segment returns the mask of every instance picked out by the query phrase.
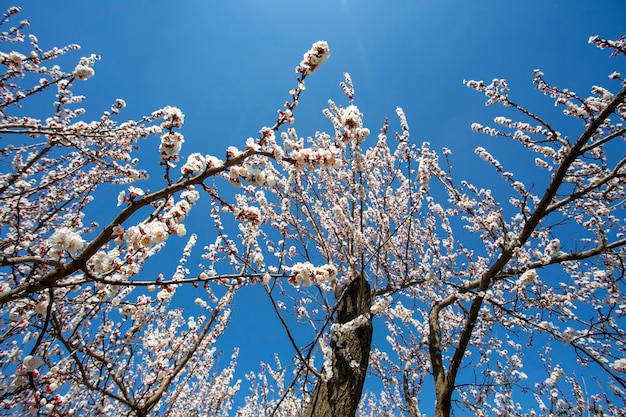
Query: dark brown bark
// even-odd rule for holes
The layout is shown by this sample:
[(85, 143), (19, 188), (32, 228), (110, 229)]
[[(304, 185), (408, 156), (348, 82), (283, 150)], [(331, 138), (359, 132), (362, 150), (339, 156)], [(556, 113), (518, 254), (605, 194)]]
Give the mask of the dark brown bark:
[(436, 398), (435, 417), (449, 417), (451, 412), (452, 396), (453, 390), (450, 390), (448, 385), (436, 385)]
[(354, 417), (356, 412), (361, 396), (367, 369), (373, 331), (370, 313), (370, 304), (371, 300), (370, 285), (358, 274), (344, 289), (338, 301), (335, 323), (344, 324), (361, 316), (365, 319), (358, 327), (348, 330), (333, 335), (330, 345), (332, 352), (332, 366), (333, 376), (327, 380), (319, 379), (305, 413), (305, 417)]
[(439, 312), (441, 307), (440, 303), (436, 303), (431, 310), (429, 317), (429, 348), (435, 385), (436, 400), (435, 417), (449, 417), (451, 409), (451, 399), (452, 391), (450, 386), (448, 385), (449, 381), (446, 377), (445, 368), (443, 364), (443, 358), (441, 352), (441, 329), (439, 323)]

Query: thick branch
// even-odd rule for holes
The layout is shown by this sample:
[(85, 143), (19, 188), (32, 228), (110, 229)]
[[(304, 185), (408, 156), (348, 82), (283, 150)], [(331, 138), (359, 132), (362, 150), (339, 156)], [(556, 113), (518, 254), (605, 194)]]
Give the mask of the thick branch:
[(80, 255), (67, 264), (57, 268), (44, 276), (36, 282), (29, 282), (0, 294), (0, 304), (4, 304), (55, 285), (58, 280), (71, 275), (85, 267), (89, 259), (104, 245), (112, 238), (114, 227), (122, 224), (141, 209), (157, 201), (170, 196), (185, 189), (190, 186), (199, 184), (208, 178), (219, 174), (232, 166), (238, 165), (248, 158), (258, 153), (253, 149), (248, 149), (237, 156), (226, 161), (218, 167), (209, 167), (203, 172), (195, 176), (182, 180), (160, 190), (133, 201), (118, 214), (83, 250)]
[(484, 294), (488, 289), (490, 285), (500, 274), (513, 255), (513, 249), (523, 245), (530, 237), (546, 214), (571, 165), (581, 154), (583, 148), (587, 142), (606, 120), (626, 98), (626, 87), (620, 91), (600, 114), (591, 122), (573, 145), (555, 172), (549, 185), (533, 213), (526, 223), (515, 241), (508, 247), (503, 248), (502, 252), (496, 261), (480, 279), (477, 288), (477, 295), (472, 302), (456, 349), (451, 360), (445, 384), (441, 386), (437, 385), (437, 376), (441, 379), (441, 374), (444, 370), (441, 360), (440, 329), (438, 322), (441, 309), (457, 300), (457, 296), (453, 295), (446, 298), (444, 305), (440, 302), (435, 304), (432, 308), (429, 317), (429, 324), (431, 332), (435, 331), (436, 335), (430, 334), (430, 353), (433, 364), (433, 372), (436, 373), (437, 405), (437, 416), (448, 416), (450, 412), (451, 396), (455, 385), (456, 377), (466, 350), (471, 339), (484, 298)]

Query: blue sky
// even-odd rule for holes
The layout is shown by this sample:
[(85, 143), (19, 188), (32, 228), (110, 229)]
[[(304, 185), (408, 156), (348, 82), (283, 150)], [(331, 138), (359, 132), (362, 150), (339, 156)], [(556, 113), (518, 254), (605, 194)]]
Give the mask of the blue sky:
[[(591, 34), (613, 39), (626, 32), (626, 4), (623, 0), (605, 1), (569, 1), (537, 0), (510, 2), (491, 0), (459, 1), (386, 0), (286, 1), (282, 0), (182, 1), (51, 1), (35, 0), (18, 2), (44, 49), (78, 42), (83, 49), (64, 58), (66, 70), (71, 69), (80, 56), (95, 53), (102, 56), (93, 79), (79, 85), (75, 92), (86, 95), (87, 116), (96, 118), (118, 97), (128, 102), (122, 118), (137, 118), (165, 105), (179, 106), (185, 114), (183, 157), (194, 151), (223, 157), (227, 145), (243, 146), (247, 137), (256, 136), (262, 126), (271, 125), (295, 82), (294, 68), (312, 43), (323, 38), (330, 43), (331, 59), (309, 79), (296, 114), (296, 127), (301, 137), (332, 128), (321, 112), (329, 98), (343, 100), (339, 84), (344, 70), (350, 73), (356, 89), (356, 103), (364, 114), (365, 125), (376, 133), (386, 115), (393, 119), (396, 105), (405, 108), (414, 141), (430, 140), (434, 148), (451, 147), (459, 175), (471, 174), (479, 160), (472, 152), (477, 145), (493, 149), (494, 142), (469, 130), (471, 122), (489, 123), (500, 111), (483, 107), (483, 97), (462, 85), (462, 79), (506, 78), (517, 101), (547, 115), (557, 114), (550, 100), (542, 97), (531, 85), (533, 68), (541, 68), (547, 79), (585, 95), (593, 83), (610, 84), (607, 75), (618, 67), (605, 53), (586, 43)], [(224, 351), (234, 344), (242, 345), (239, 371), (256, 370), (259, 360), (272, 361), (272, 353), (288, 342), (275, 323), (261, 288), (253, 287), (240, 294)], [(158, 138), (141, 144), (146, 166), (159, 179), (158, 167), (148, 167), (158, 156)], [(187, 229), (202, 228), (203, 213), (193, 213)], [(110, 200), (111, 211), (115, 208), (114, 194)]]

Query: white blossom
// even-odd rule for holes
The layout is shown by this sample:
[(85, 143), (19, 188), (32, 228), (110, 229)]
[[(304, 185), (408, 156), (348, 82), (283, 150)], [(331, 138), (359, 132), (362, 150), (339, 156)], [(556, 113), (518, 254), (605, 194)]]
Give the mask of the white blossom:
[(67, 251), (70, 255), (75, 256), (85, 246), (86, 242), (78, 233), (66, 227), (63, 227), (56, 230), (48, 240), (50, 247), (57, 252)]
[(614, 371), (622, 373), (626, 373), (626, 358), (623, 358), (616, 360), (610, 365), (611, 367)]
[(310, 50), (304, 54), (303, 60), (301, 61), (300, 65), (297, 69), (298, 72), (302, 72), (306, 75), (313, 73), (322, 64), (329, 58), (330, 54), (328, 43), (325, 41), (316, 41), (312, 46)]
[(538, 279), (538, 275), (535, 269), (530, 269), (528, 270), (527, 270), (520, 276), (516, 282), (516, 285), (520, 287), (525, 287), (529, 285)]
[(86, 80), (90, 78), (95, 75), (95, 71), (89, 66), (81, 64), (78, 64), (75, 68), (73, 74), (75, 76), (79, 79), (82, 80)]

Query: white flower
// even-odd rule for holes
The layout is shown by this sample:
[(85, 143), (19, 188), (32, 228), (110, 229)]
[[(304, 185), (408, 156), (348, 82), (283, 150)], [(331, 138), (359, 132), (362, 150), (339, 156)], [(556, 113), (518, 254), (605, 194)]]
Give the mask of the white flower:
[(328, 59), (330, 55), (329, 44), (325, 41), (318, 41), (313, 44), (311, 49), (305, 53), (299, 67), (295, 71), (304, 73), (306, 75), (313, 73), (316, 69)]
[(617, 372), (624, 373), (626, 373), (626, 358), (622, 358), (617, 360), (610, 365), (613, 370)]
[(185, 225), (181, 223), (176, 226), (175, 233), (177, 236), (181, 237), (185, 236), (187, 232), (186, 229)]
[(552, 386), (563, 376), (564, 372), (560, 365), (557, 365), (551, 373), (549, 377), (544, 381), (544, 384), (551, 386)]
[(538, 275), (535, 269), (529, 269), (522, 274), (516, 282), (516, 285), (520, 287), (526, 287), (538, 278)]
[(511, 123), (511, 120), (501, 116), (494, 118), (494, 122), (498, 124), (506, 125)]
[(337, 204), (333, 206), (332, 211), (335, 216), (340, 218), (343, 217), (343, 210), (341, 206)]
[(179, 154), (182, 147), (182, 143), (184, 142), (183, 136), (177, 132), (166, 132), (161, 135), (161, 144), (158, 150), (161, 152), (163, 159), (173, 158), (177, 158)]
[(163, 242), (168, 238), (169, 234), (168, 228), (165, 223), (158, 221), (154, 221), (148, 224), (144, 224), (139, 227), (134, 226), (128, 229), (126, 233), (126, 239), (131, 243), (137, 242), (145, 247), (149, 247), (154, 244)]
[(373, 315), (377, 314), (382, 311), (386, 310), (389, 306), (392, 300), (391, 296), (387, 295), (386, 296), (380, 297), (372, 306), (370, 310), (371, 314)]
[(264, 257), (261, 252), (257, 252), (254, 256), (253, 258), (253, 262), (257, 267), (261, 268), (263, 267)]
[(248, 221), (250, 225), (255, 226), (259, 226), (262, 222), (261, 213), (258, 207), (251, 206), (249, 207), (243, 208), (237, 216), (237, 218), (241, 220)]
[(312, 285), (311, 276), (313, 275), (312, 271), (314, 267), (311, 263), (307, 262), (302, 263), (296, 263), (291, 269), (293, 275), (289, 278), (289, 282), (296, 286), (298, 286), (303, 283), (306, 285)]
[(54, 232), (52, 236), (48, 240), (50, 247), (54, 250), (58, 252), (66, 251), (74, 256), (85, 246), (85, 242), (79, 234), (66, 227), (62, 227)]
[(115, 265), (118, 260), (119, 251), (116, 249), (114, 249), (108, 252), (101, 251), (97, 252), (91, 259), (91, 265), (95, 273), (103, 273), (110, 272)]
[(156, 296), (157, 300), (161, 302), (165, 302), (169, 301), (172, 297), (174, 293), (173, 289), (170, 287), (171, 288), (164, 289), (158, 292)]
[(575, 331), (573, 328), (569, 327), (562, 333), (562, 340), (561, 338), (562, 343), (566, 344), (570, 344), (572, 341), (575, 335)]
[(112, 233), (115, 235), (121, 235), (124, 233), (124, 229), (123, 227), (119, 225), (115, 225), (112, 229)]
[(117, 206), (119, 206), (125, 202), (128, 201), (128, 197), (126, 195), (125, 191), (120, 191), (117, 198), (118, 203)]
[(168, 229), (165, 223), (156, 221), (150, 224), (149, 231), (155, 243), (160, 243), (166, 240), (169, 234)]
[(133, 316), (137, 311), (137, 307), (131, 304), (126, 304), (119, 309), (120, 313), (126, 316)]
[(27, 355), (23, 360), (23, 365), (30, 373), (30, 371), (34, 371), (35, 369), (43, 364), (43, 360), (38, 356)]
[[(132, 186), (129, 186), (129, 194), (131, 199), (142, 196), (145, 194), (143, 190), (140, 188)], [(118, 203), (119, 201), (119, 196), (118, 198)]]
[(152, 333), (145, 338), (145, 345), (149, 347), (154, 347), (158, 346), (159, 342), (156, 335), (153, 333)]
[(192, 153), (188, 158), (186, 162), (181, 169), (182, 175), (188, 174), (199, 173), (203, 171), (206, 167), (206, 160), (202, 154), (196, 153)]
[(318, 267), (315, 266), (308, 262), (297, 263), (291, 268), (292, 274), (288, 281), (295, 286), (303, 285), (308, 286), (312, 285), (314, 282), (323, 283), (328, 283), (335, 279), (337, 271), (336, 267), (332, 264), (328, 264)]
[(200, 198), (200, 194), (194, 189), (191, 188), (186, 190), (181, 193), (181, 197), (189, 202), (189, 204), (195, 204), (198, 199)]
[(548, 163), (540, 158), (535, 158), (535, 165), (541, 168), (549, 168), (549, 167)]
[(229, 146), (226, 151), (227, 159), (231, 159), (237, 157), (240, 153), (240, 152), (237, 148), (233, 146)]
[(49, 304), (47, 300), (43, 299), (36, 304), (34, 309), (36, 313), (41, 314), (46, 313), (48, 307), (48, 303)]
[(553, 327), (552, 323), (551, 323), (547, 321), (542, 321), (538, 324), (538, 328), (542, 331), (551, 331)]
[(258, 151), (261, 147), (255, 140), (254, 138), (248, 138), (246, 141), (246, 149), (252, 149), (256, 151)]
[(12, 63), (19, 65), (21, 65), (24, 59), (25, 61), (26, 57), (26, 56), (18, 52), (14, 51), (10, 52), (7, 57)]
[(180, 128), (184, 122), (184, 115), (182, 111), (178, 108), (171, 106), (165, 106), (161, 111), (165, 120), (165, 122), (161, 124), (162, 129)]
[(360, 113), (358, 108), (354, 105), (350, 105), (345, 109), (341, 112), (341, 121), (345, 128), (350, 130), (354, 129), (358, 129), (362, 127), (362, 113)]
[(86, 80), (94, 76), (95, 72), (91, 67), (82, 64), (78, 64), (75, 68), (73, 74), (75, 77), (81, 80)]

